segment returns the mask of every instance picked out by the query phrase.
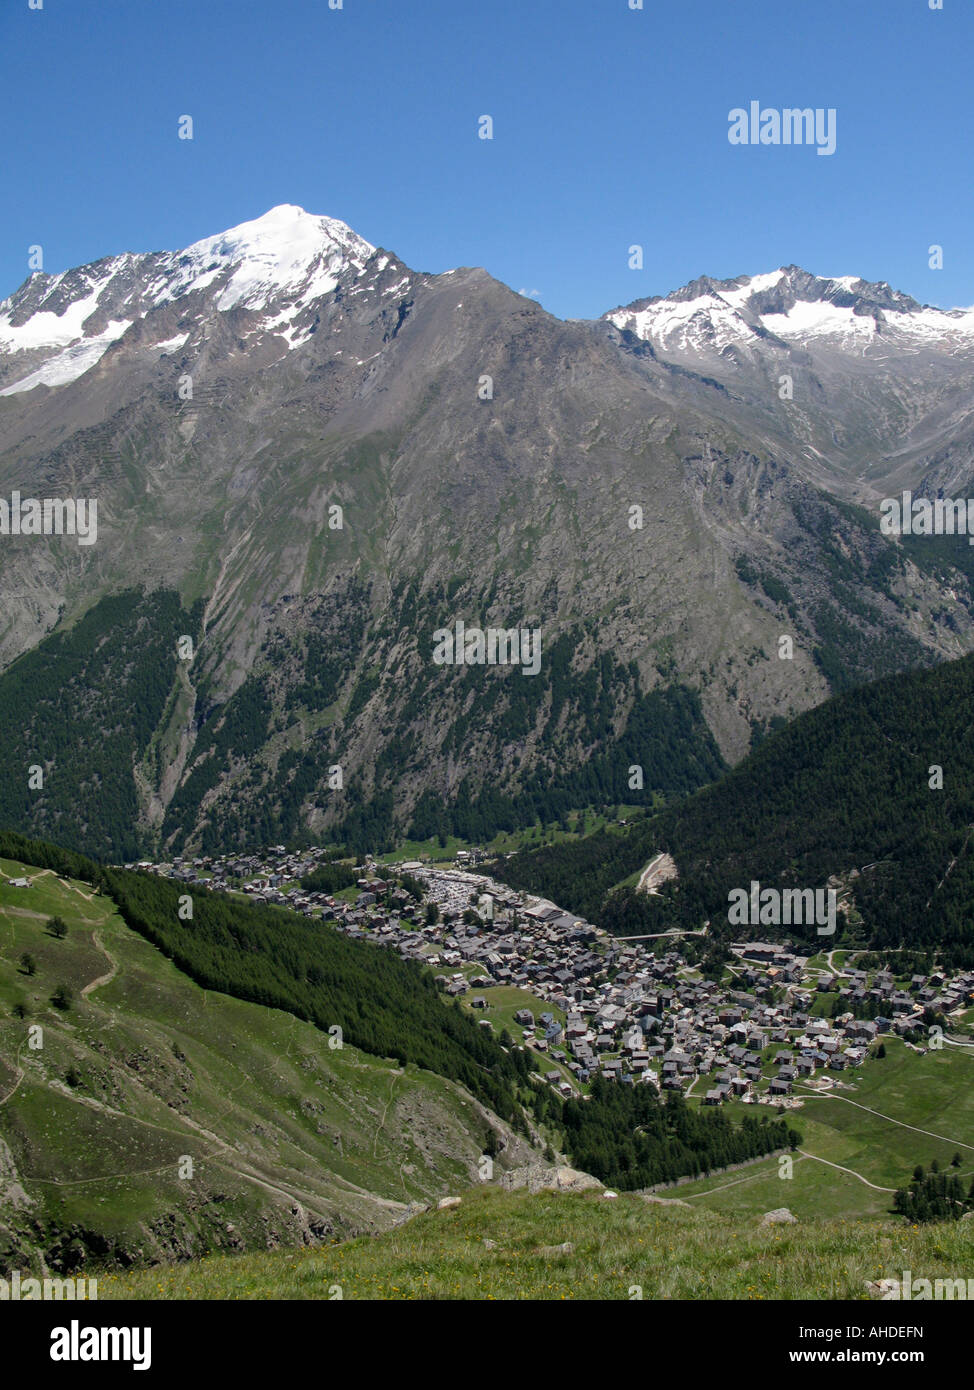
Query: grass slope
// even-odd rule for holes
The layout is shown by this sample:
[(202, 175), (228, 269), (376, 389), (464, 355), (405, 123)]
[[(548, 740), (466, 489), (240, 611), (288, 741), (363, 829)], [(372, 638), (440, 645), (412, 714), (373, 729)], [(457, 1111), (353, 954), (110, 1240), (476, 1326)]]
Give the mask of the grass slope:
[[(257, 1248), (388, 1226), (411, 1201), (428, 1199), (473, 1180), (488, 1131), (496, 1126), (516, 1152), (520, 1144), (455, 1083), (408, 1064), (405, 1068), (347, 1046), (332, 1050), (327, 1034), (289, 1014), (201, 989), (123, 922), (110, 901), (83, 883), (3, 859), (4, 875), (32, 874), (30, 890), (0, 884), (0, 1254), (22, 1266), (40, 1249), (53, 1267), (69, 1267), (95, 1252), (108, 1259), (177, 1258), (219, 1248)], [(62, 982), (72, 990), (75, 1004), (65, 1014), (50, 1005), (50, 993)], [(68, 936), (59, 941), (45, 930), (52, 913), (68, 922)], [(18, 963), (25, 950), (35, 958), (37, 972), (28, 977)], [(43, 1048), (29, 1048), (28, 1028), (43, 1028)], [(193, 1177), (179, 1177), (186, 1157), (193, 1159)], [(27, 1006), (26, 1019), (13, 1014), (17, 1004)]]
[[(815, 1222), (765, 1228), (714, 1212), (653, 1204), (632, 1193), (609, 1201), (596, 1192), (581, 1194), (505, 1192), (489, 1187), (463, 1196), (461, 1206), (425, 1214), (388, 1233), (320, 1250), (223, 1258), (119, 1275), (99, 1283), (100, 1298), (189, 1299), (604, 1300), (667, 1299), (725, 1300), (866, 1298), (866, 1281), (897, 1277), (907, 1268), (918, 1278), (950, 1278), (965, 1274), (970, 1264), (969, 1223), (915, 1229), (899, 1223)], [(562, 1254), (551, 1249), (567, 1242), (574, 1248)]]
[[(967, 1189), (974, 1175), (974, 1050), (948, 1046), (920, 1057), (899, 1040), (886, 1039), (887, 1057), (869, 1061), (853, 1074), (853, 1088), (819, 1096), (800, 1082), (793, 1093), (805, 1100), (804, 1108), (789, 1115), (804, 1137), (789, 1180), (781, 1178), (776, 1158), (753, 1164), (747, 1170), (724, 1174), (681, 1186), (675, 1195), (697, 1206), (743, 1217), (785, 1204), (799, 1218), (886, 1219), (892, 1212), (893, 1190), (907, 1185), (917, 1162), (927, 1168), (935, 1158), (943, 1171), (957, 1172)], [(949, 1167), (956, 1153), (962, 1157), (959, 1169)]]

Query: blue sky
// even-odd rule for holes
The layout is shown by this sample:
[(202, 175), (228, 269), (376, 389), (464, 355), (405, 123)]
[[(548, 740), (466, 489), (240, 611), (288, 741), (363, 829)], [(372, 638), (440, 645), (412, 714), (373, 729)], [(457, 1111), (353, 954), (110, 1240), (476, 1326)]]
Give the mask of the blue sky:
[[(821, 274), (862, 274), (944, 307), (974, 304), (971, 56), (974, 51), (974, 3), (945, 0), (942, 12), (919, 0), (647, 0), (641, 11), (620, 0), (353, 0), (332, 11), (327, 0), (46, 0), (38, 12), (24, 0), (4, 0), (0, 21), (3, 215), (0, 221), (0, 296), (12, 292), (28, 274), (27, 247), (40, 243), (49, 272), (113, 253), (176, 248), (288, 202), (341, 219), (421, 271), (478, 264), (563, 317), (587, 317), (645, 295), (666, 292), (702, 273), (728, 277), (795, 262)], [(830, 158), (809, 147), (734, 147), (727, 140), (729, 110), (756, 99), (765, 107), (835, 107), (838, 149)], [(178, 118), (193, 116), (194, 140), (177, 140)], [(928, 246), (944, 246), (944, 269), (928, 268)], [(494, 120), (494, 140), (477, 139), (479, 116)], [(631, 244), (643, 245), (643, 270), (628, 269)]]

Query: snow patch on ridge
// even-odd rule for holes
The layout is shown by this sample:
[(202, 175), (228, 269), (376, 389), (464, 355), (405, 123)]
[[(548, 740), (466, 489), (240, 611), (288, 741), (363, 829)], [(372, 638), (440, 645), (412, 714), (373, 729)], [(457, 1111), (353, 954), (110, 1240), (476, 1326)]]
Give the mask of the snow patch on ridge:
[(132, 321), (116, 322), (112, 320), (101, 334), (70, 345), (26, 377), (1, 390), (0, 396), (7, 396), (31, 390), (40, 385), (55, 387), (68, 384), (82, 375), (97, 363), (112, 344), (119, 339), (130, 326)]
[(734, 341), (753, 336), (753, 331), (735, 308), (722, 297), (708, 293), (691, 300), (681, 301), (664, 300), (638, 311), (620, 310), (608, 315), (608, 320), (621, 329), (628, 329), (644, 340), (651, 340), (663, 346), (687, 350), (705, 342), (718, 350)]
[[(84, 323), (97, 308), (99, 297), (114, 271), (109, 269), (106, 274), (90, 285), (90, 293), (72, 302), (61, 315), (45, 310), (33, 314), (26, 323), (16, 326), (11, 324), (11, 299), (5, 300), (0, 307), (0, 351), (8, 352), (27, 351), (41, 348), (64, 347), (76, 341), (82, 336)], [(66, 273), (62, 273), (52, 279), (48, 295), (55, 293), (62, 283)]]
[[(81, 293), (58, 314), (42, 308), (21, 325), (12, 325), (15, 309), (13, 297), (0, 303), (0, 354), (55, 352), (22, 379), (0, 392), (6, 396), (42, 385), (63, 386), (90, 369), (139, 314), (222, 282), (214, 307), (220, 312), (240, 307), (258, 313), (272, 306), (278, 311), (269, 324), (295, 348), (310, 337), (293, 329), (294, 320), (312, 302), (336, 289), (339, 277), (350, 267), (362, 273), (375, 248), (340, 220), (310, 214), (294, 205), (280, 205), (256, 219), (197, 242), (182, 251), (153, 256), (152, 279), (128, 294), (123, 303), (130, 316), (112, 320), (98, 335), (86, 334), (85, 324), (111, 289), (116, 276), (148, 258), (125, 253), (94, 266), (44, 279), (43, 303), (53, 299), (80, 279)], [(154, 346), (162, 352), (184, 344), (189, 334)], [(105, 306), (119, 302), (109, 296)]]
[[(826, 340), (838, 350), (862, 349), (881, 339), (899, 341), (908, 347), (957, 341), (959, 346), (974, 347), (974, 309), (946, 311), (930, 307), (879, 309), (868, 296), (872, 288), (856, 276), (814, 278), (818, 294), (807, 298), (809, 276), (797, 288), (793, 304), (776, 312), (759, 311), (755, 304), (768, 303), (760, 297), (779, 288), (786, 296), (790, 288), (790, 271), (783, 269), (742, 279), (739, 284), (714, 285), (690, 299), (668, 296), (637, 307), (615, 309), (604, 317), (610, 322), (663, 350), (699, 355), (719, 353), (732, 344), (753, 341), (762, 329), (785, 341)], [(838, 305), (833, 298), (851, 295), (865, 300), (858, 314), (852, 304)]]
[(190, 333), (186, 332), (166, 340), (151, 345), (151, 351), (160, 352), (170, 352), (183, 347), (190, 337)]

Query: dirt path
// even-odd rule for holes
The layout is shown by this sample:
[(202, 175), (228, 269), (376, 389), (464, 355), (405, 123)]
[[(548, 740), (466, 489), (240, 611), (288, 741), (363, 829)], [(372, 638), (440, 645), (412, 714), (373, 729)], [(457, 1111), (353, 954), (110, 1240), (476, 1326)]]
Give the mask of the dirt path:
[(12, 1088), (7, 1095), (0, 1099), (0, 1106), (5, 1105), (14, 1095), (25, 1077), (25, 1071), (20, 1065), (20, 1057), (24, 1044), (19, 1048), (14, 1064), (15, 1071), (17, 1072), (17, 1078)]
[(694, 930), (682, 929), (673, 929), (666, 932), (634, 936), (628, 936), (619, 939), (627, 942), (681, 937), (685, 935), (704, 936), (707, 934), (705, 929)]
[(908, 1124), (851, 1100), (846, 1097), (837, 1095), (832, 1092), (825, 1093), (817, 1092), (799, 1091), (794, 1093), (808, 1098), (833, 1099), (852, 1105), (888, 1122), (945, 1142), (974, 1152), (974, 1145)]
[[(703, 1192), (691, 1193), (686, 1193), (682, 1199), (685, 1201), (707, 1197), (735, 1186), (756, 1181), (768, 1175), (763, 1171), (759, 1171), (741, 1178), (735, 1179)], [(764, 1160), (756, 1160), (760, 1162)]]
[[(58, 876), (58, 882), (67, 889), (76, 893), (88, 902), (92, 902), (97, 895), (95, 892), (87, 893), (62, 877)], [(46, 872), (54, 872), (52, 871), (43, 871)]]
[(48, 920), (50, 914), (36, 911), (11, 905), (4, 905), (2, 910), (6, 914), (43, 921)]
[[(327, 1219), (329, 1212), (316, 1208), (321, 1199), (293, 1185), (289, 1188), (270, 1182), (249, 1162), (241, 1157), (230, 1144), (186, 1116), (179, 1116), (180, 1122), (217, 1146), (214, 1152), (203, 1155), (201, 1161), (216, 1163), (238, 1177), (251, 1182), (291, 1202), (300, 1202), (316, 1217)], [(112, 1106), (93, 1098), (79, 1096), (63, 1083), (55, 1080), (47, 1083), (66, 1099), (124, 1120), (180, 1138), (186, 1137), (185, 1130), (178, 1131), (134, 1115), (128, 1115)], [(172, 1163), (145, 1170), (130, 1169), (79, 1180), (47, 1179), (23, 1175), (29, 1182), (58, 1187), (81, 1187), (108, 1181), (116, 1181), (172, 1171)], [(402, 1204), (377, 1198), (382, 1204), (399, 1209)], [(236, 1162), (228, 1162), (220, 1153), (234, 1156)]]
[(107, 973), (96, 978), (83, 987), (81, 991), (81, 998), (87, 998), (92, 991), (110, 982), (116, 975), (118, 968), (118, 964), (100, 940), (97, 930), (93, 930), (92, 935), (94, 946), (103, 953), (109, 962), (111, 968)]
[(389, 1096), (384, 1106), (379, 1124), (375, 1132), (373, 1144), (373, 1158), (377, 1158), (377, 1149), (379, 1138), (385, 1125), (386, 1118), (390, 1107), (395, 1099), (396, 1085), (398, 1074), (394, 1073), (391, 1079), (391, 1084)]
[(798, 1150), (804, 1157), (826, 1165), (857, 1178), (861, 1182), (874, 1190), (891, 1193), (898, 1190), (877, 1185), (872, 1183), (860, 1174), (849, 1168), (836, 1164), (812, 1154), (804, 1150)]

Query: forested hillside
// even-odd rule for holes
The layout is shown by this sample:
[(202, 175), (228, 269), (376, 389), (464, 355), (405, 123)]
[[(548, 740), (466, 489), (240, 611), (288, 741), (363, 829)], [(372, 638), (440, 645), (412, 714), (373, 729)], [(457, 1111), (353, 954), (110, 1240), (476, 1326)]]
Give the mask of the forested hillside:
[[(515, 1091), (527, 1078), (530, 1066), (527, 1053), (505, 1049), (457, 1005), (446, 1005), (429, 973), (391, 951), (349, 939), (322, 922), (310, 922), (296, 914), (190, 888), (154, 876), (96, 865), (80, 856), (9, 833), (0, 833), (0, 856), (34, 864), (92, 883), (114, 900), (126, 924), (148, 939), (197, 983), (250, 1002), (285, 1010), (327, 1031), (339, 1027), (343, 1041), (374, 1055), (410, 1062), (459, 1082), (504, 1119), (521, 1119)], [(181, 897), (192, 899), (192, 919), (180, 917)]]
[(289, 911), (245, 903), (201, 890), (192, 890), (193, 920), (184, 922), (178, 916), (179, 900), (186, 887), (153, 877), (106, 869), (103, 880), (127, 924), (148, 938), (198, 983), (261, 1004), (284, 1009), (328, 1031), (337, 1026), (345, 1040), (371, 1054), (422, 1067), (459, 1082), (502, 1117), (511, 1121), (519, 1116), (515, 1088), (528, 1079), (528, 1053), (505, 1050), (457, 1005), (444, 1003), (431, 974), (392, 951), (347, 938), (323, 922), (311, 922)]
[(125, 860), (140, 856), (146, 840), (146, 826), (139, 823), (145, 809), (138, 784), (154, 786), (162, 779), (168, 759), (158, 738), (178, 704), (178, 641), (182, 636), (197, 641), (202, 605), (186, 613), (176, 592), (160, 589), (150, 594), (135, 590), (101, 600), (72, 627), (52, 634), (0, 674), (0, 707), (3, 716), (4, 756), (0, 765), (0, 822), (81, 847), (91, 854)]
[[(0, 675), (0, 698), (9, 746), (0, 774), (0, 824), (67, 843), (99, 858), (126, 860), (185, 851), (195, 843), (206, 852), (247, 849), (308, 836), (309, 817), (328, 818), (328, 837), (360, 852), (390, 850), (401, 838), (456, 834), (473, 841), (557, 818), (584, 805), (653, 804), (659, 796), (680, 797), (711, 781), (726, 765), (703, 715), (698, 694), (679, 683), (646, 693), (635, 663), (623, 664), (609, 653), (594, 657), (594, 629), (571, 628), (546, 646), (540, 672), (529, 680), (505, 668), (439, 668), (431, 664), (428, 635), (450, 620), (454, 598), (443, 588), (420, 601), (412, 592), (396, 597), (393, 617), (370, 624), (368, 587), (350, 581), (339, 598), (316, 604), (312, 630), (270, 635), (245, 678), (227, 700), (211, 687), (201, 635), (202, 603), (187, 612), (174, 592), (134, 590), (96, 603), (75, 626), (53, 632)], [(369, 774), (349, 761), (348, 747), (378, 726), (390, 737)], [(418, 648), (393, 683), (379, 679), (378, 659), (383, 642)], [(452, 776), (434, 782), (424, 740), (434, 725)], [(429, 712), (433, 688), (451, 705), (451, 719), (431, 722)], [(481, 770), (500, 749), (507, 750), (504, 777), (484, 778)], [(189, 637), (197, 650), (193, 661), (179, 660), (179, 639)], [(344, 767), (340, 791), (328, 785), (334, 765)], [(394, 697), (403, 704), (395, 722), (384, 704)], [(632, 787), (631, 766), (642, 769), (642, 787)], [(583, 670), (577, 660), (584, 649), (594, 658)], [(470, 768), (458, 784), (452, 774)]]
[(662, 1103), (654, 1087), (643, 1085), (624, 1086), (596, 1075), (589, 1097), (562, 1102), (553, 1096), (544, 1102), (542, 1112), (555, 1119), (564, 1133), (566, 1145), (576, 1165), (615, 1189), (636, 1190), (688, 1176), (700, 1176), (783, 1149), (796, 1148), (803, 1138), (785, 1119), (774, 1118), (767, 1112), (746, 1115), (737, 1123), (724, 1111), (690, 1106), (681, 1093), (670, 1091)]
[[(593, 645), (593, 632), (574, 627), (551, 641), (538, 674), (528, 679), (499, 667), (472, 675), (469, 668), (432, 665), (430, 633), (451, 621), (453, 597), (444, 589), (420, 599), (410, 592), (393, 597), (394, 612), (373, 630), (365, 623), (362, 594), (353, 592), (336, 631), (329, 626), (326, 639), (281, 636), (268, 643), (240, 688), (203, 723), (188, 764), (188, 772), (168, 807), (161, 834), (168, 848), (185, 849), (199, 820), (199, 844), (209, 852), (289, 840), (305, 832), (308, 807), (328, 808), (328, 835), (360, 853), (390, 850), (400, 839), (454, 834), (473, 841), (556, 818), (583, 805), (652, 804), (656, 795), (681, 796), (710, 781), (726, 766), (702, 713), (698, 695), (681, 684), (645, 693), (635, 664), (625, 665), (606, 653), (580, 671), (577, 653)], [(344, 762), (349, 744), (378, 722), (391, 739), (376, 759), (372, 777), (349, 773), (339, 794), (327, 787), (328, 767)], [(377, 674), (382, 644), (392, 641), (415, 651), (391, 683)], [(272, 729), (303, 724), (317, 735), (268, 757)], [(451, 773), (433, 784), (424, 742), (434, 728)], [(428, 716), (433, 695), (450, 703), (451, 719), (439, 723)], [(509, 775), (485, 779), (481, 771), (498, 757), (503, 749)], [(642, 767), (643, 788), (631, 788), (630, 767)], [(396, 720), (387, 717), (391, 699), (402, 702)], [(356, 645), (373, 643), (363, 661)], [(463, 767), (471, 770), (457, 783), (454, 774)]]
[[(740, 935), (727, 921), (728, 892), (757, 880), (764, 886), (822, 887), (831, 875), (843, 875), (869, 943), (876, 947), (928, 947), (941, 942), (947, 959), (962, 966), (974, 961), (974, 661), (969, 657), (931, 669), (893, 677), (841, 694), (768, 737), (742, 764), (711, 786), (625, 831), (606, 832), (501, 861), (495, 871), (513, 885), (539, 892), (621, 934), (664, 930), (671, 926), (697, 928), (709, 919), (713, 937)], [(674, 855), (680, 876), (654, 897), (614, 888), (662, 850)]]

